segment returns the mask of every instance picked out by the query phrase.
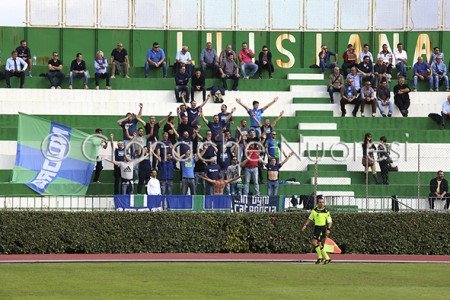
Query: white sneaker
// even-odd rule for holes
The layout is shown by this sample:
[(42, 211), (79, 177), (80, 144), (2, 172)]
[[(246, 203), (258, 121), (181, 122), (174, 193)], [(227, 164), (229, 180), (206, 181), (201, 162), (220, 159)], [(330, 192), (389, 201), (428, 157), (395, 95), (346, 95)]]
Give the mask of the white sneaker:
[(131, 78), (127, 75), (125, 75), (125, 78)]
[(110, 86), (106, 86), (107, 91), (108, 90), (111, 90), (111, 87)]
[(50, 89), (55, 89), (54, 85), (53, 87), (52, 85)]
[(61, 89), (61, 86), (57, 86), (57, 89)]
[(98, 90), (99, 90), (99, 86), (96, 86), (95, 89)]
[(115, 77), (115, 75), (113, 75), (109, 78), (114, 79)]
[(363, 113), (361, 113), (361, 117), (365, 117), (365, 114)]
[(68, 85), (70, 86), (67, 88), (72, 89), (72, 85)]
[(87, 89), (85, 90), (89, 89), (88, 85), (84, 85), (84, 89)]
[(374, 112), (372, 115), (372, 117), (375, 117), (376, 116)]

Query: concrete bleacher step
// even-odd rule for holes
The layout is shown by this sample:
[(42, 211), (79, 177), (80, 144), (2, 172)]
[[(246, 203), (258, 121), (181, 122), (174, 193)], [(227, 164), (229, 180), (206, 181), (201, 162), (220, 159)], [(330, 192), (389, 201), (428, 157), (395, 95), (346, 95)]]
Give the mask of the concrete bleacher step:
[(319, 144), (324, 143), (339, 143), (341, 140), (342, 139), (338, 136), (315, 136), (311, 135), (309, 136), (301, 135), (300, 139), (300, 143), (311, 143), (309, 144), (315, 143)]
[[(351, 183), (351, 178), (345, 177), (317, 177), (317, 184), (320, 185), (350, 185)], [(311, 184), (314, 184), (315, 180), (313, 176), (310, 180)]]
[(293, 103), (296, 104), (329, 104), (330, 102), (329, 98), (314, 98), (304, 97), (300, 98), (297, 97), (293, 98)]
[(298, 129), (301, 130), (336, 130), (337, 128), (337, 124), (335, 123), (299, 123), (298, 125)]
[(290, 80), (324, 80), (324, 75), (320, 73), (319, 74), (315, 74), (297, 73), (291, 73), (287, 75), (287, 79)]

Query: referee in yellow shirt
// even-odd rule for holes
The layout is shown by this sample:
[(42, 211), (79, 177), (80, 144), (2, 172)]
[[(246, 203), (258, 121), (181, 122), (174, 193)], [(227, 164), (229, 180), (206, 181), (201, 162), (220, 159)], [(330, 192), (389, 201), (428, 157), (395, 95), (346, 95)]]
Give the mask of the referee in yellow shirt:
[(311, 242), (315, 249), (318, 258), (315, 264), (319, 264), (323, 262), (323, 264), (327, 264), (331, 262), (330, 258), (324, 249), (324, 245), (325, 239), (329, 234), (332, 226), (332, 219), (329, 211), (325, 207), (325, 201), (322, 195), (317, 195), (317, 205), (311, 212), (309, 217), (306, 222), (302, 228), (303, 233), (311, 221), (315, 222), (314, 223), (314, 230)]

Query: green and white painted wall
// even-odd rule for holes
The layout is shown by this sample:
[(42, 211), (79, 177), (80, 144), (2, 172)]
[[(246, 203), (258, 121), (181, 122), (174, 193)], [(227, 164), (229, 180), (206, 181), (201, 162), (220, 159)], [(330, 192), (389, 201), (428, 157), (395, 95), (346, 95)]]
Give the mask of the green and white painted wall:
[(201, 50), (207, 41), (213, 42), (213, 47), (220, 51), (228, 44), (232, 44), (234, 49), (239, 50), (243, 41), (248, 42), (251, 48), (258, 54), (263, 45), (269, 46), (276, 67), (288, 69), (293, 68), (306, 68), (317, 62), (317, 54), (322, 44), (327, 44), (329, 48), (341, 54), (349, 43), (354, 44), (358, 53), (366, 42), (370, 46), (370, 50), (373, 54), (381, 50), (381, 45), (385, 43), (389, 45), (390, 49), (395, 49), (396, 43), (403, 42), (411, 66), (420, 55), (427, 59), (431, 53), (434, 46), (439, 46), (445, 53), (450, 43), (450, 31), (400, 31), (378, 32), (373, 31), (347, 32), (261, 31), (206, 31), (167, 30), (100, 29), (24, 27), (0, 27), (0, 44), (1, 58), (3, 62), (10, 56), (11, 51), (17, 47), (22, 39), (27, 39), (37, 65), (46, 65), (52, 51), (59, 51), (61, 58), (65, 61), (72, 60), (77, 52), (82, 52), (87, 60), (93, 58), (96, 50), (102, 50), (108, 55), (118, 42), (122, 42), (129, 53), (132, 67), (142, 67), (145, 61), (146, 52), (156, 40), (165, 50), (169, 64), (174, 62), (176, 52), (184, 45), (188, 45), (193, 58), (197, 61)]

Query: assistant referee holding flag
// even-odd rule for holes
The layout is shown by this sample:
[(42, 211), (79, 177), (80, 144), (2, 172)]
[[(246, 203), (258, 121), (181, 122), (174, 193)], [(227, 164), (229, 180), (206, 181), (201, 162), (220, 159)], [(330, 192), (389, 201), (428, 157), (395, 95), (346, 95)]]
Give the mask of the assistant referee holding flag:
[(325, 238), (329, 235), (332, 225), (332, 219), (329, 211), (325, 207), (325, 201), (322, 195), (317, 195), (317, 206), (311, 212), (309, 217), (306, 222), (302, 228), (303, 233), (311, 221), (315, 222), (314, 223), (314, 230), (311, 242), (315, 249), (318, 258), (315, 264), (321, 264), (319, 263), (327, 264), (331, 262), (330, 258), (324, 249)]

